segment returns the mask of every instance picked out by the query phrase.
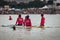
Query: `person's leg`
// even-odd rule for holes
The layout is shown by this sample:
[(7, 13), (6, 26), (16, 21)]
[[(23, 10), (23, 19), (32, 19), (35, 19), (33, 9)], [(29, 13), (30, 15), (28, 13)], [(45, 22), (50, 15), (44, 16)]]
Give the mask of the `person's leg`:
[(43, 23), (40, 27), (43, 29), (45, 29), (44, 25)]
[(46, 29), (44, 28), (46, 27), (42, 26), (41, 25), (42, 29)]

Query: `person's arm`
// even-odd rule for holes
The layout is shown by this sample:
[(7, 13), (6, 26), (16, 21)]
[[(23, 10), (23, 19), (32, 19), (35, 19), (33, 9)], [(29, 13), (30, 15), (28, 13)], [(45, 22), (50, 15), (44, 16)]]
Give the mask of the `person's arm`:
[(18, 19), (17, 17), (16, 24), (18, 23)]
[(23, 24), (25, 27), (25, 20), (23, 20)]
[(45, 22), (45, 17), (44, 19), (44, 24)]
[(31, 19), (30, 20), (30, 26), (32, 26)]
[(26, 28), (26, 20), (23, 21), (24, 28)]
[(22, 23), (24, 27), (24, 19), (22, 17)]

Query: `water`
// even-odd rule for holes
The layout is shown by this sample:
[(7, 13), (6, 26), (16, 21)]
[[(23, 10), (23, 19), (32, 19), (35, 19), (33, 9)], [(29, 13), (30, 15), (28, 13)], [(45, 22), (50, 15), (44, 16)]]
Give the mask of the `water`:
[(8, 27), (0, 27), (0, 40), (60, 40), (60, 28), (45, 28), (44, 30), (40, 28), (33, 28), (29, 31), (26, 29), (19, 29), (17, 28), (14, 32), (12, 28)]

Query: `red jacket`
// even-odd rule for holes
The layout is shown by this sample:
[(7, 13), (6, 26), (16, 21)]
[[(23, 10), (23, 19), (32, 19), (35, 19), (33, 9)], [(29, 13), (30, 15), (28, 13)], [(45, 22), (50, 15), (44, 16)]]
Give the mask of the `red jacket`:
[(13, 17), (9, 16), (9, 20), (12, 20), (12, 18)]
[(24, 25), (27, 26), (33, 26), (31, 24), (31, 20), (29, 19), (25, 19), (24, 21)]
[(16, 24), (23, 24), (23, 18), (17, 18)]
[(45, 20), (44, 16), (43, 18), (42, 16), (40, 26), (44, 26)]

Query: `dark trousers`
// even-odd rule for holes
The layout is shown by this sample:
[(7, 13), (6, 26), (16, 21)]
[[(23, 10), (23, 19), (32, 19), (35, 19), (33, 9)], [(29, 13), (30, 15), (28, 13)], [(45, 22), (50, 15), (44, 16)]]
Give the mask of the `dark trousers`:
[(18, 26), (22, 26), (22, 24), (18, 24)]

